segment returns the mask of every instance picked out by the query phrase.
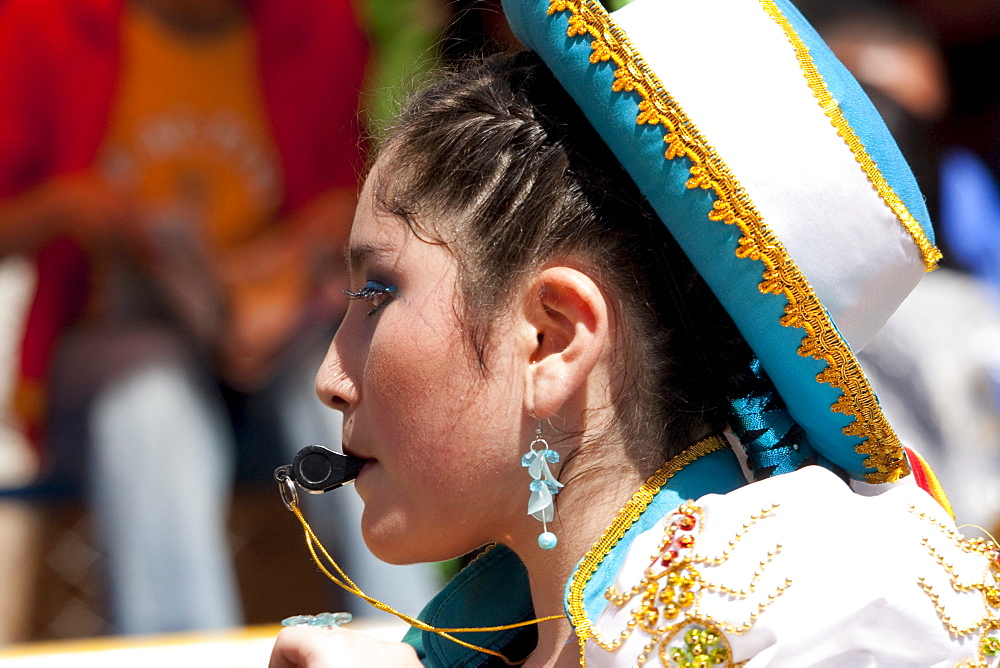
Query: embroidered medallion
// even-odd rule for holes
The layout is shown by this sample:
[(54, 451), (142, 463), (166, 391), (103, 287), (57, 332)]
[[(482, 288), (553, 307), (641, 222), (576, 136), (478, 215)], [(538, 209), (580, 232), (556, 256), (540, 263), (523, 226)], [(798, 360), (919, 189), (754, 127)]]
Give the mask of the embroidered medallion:
[[(726, 440), (719, 436), (711, 436), (697, 443), (670, 460), (647, 480), (622, 509), (614, 521), (581, 561), (570, 584), (567, 600), (567, 609), (580, 646), (581, 665), (585, 665), (585, 649), (587, 641), (592, 639), (604, 648), (608, 644), (596, 630), (588, 616), (584, 601), (587, 584), (600, 565), (639, 518), (663, 487), (671, 478), (690, 464), (707, 455), (728, 449)], [(621, 640), (617, 640), (615, 646), (620, 645)]]
[(725, 564), (738, 548), (741, 540), (756, 523), (768, 517), (779, 506), (773, 505), (751, 516), (729, 542), (722, 554), (711, 556), (698, 553), (695, 548), (703, 523), (702, 509), (689, 501), (668, 516), (663, 539), (641, 581), (626, 592), (619, 592), (613, 585), (605, 593), (605, 599), (619, 608), (638, 600), (623, 631), (610, 643), (597, 635), (593, 638), (603, 650), (615, 652), (637, 629), (650, 637), (635, 663), (639, 666), (656, 656), (662, 665), (674, 667), (713, 666), (733, 666), (731, 649), (726, 634), (740, 635), (751, 629), (759, 615), (792, 585), (789, 578), (760, 600), (748, 618), (738, 623), (721, 620), (704, 613), (699, 607), (704, 595), (719, 594), (733, 600), (747, 600), (756, 594), (759, 582), (767, 567), (782, 549), (778, 544), (764, 556), (750, 581), (740, 586), (712, 581), (707, 575), (712, 568)]
[(696, 623), (691, 623), (678, 628), (663, 642), (660, 656), (662, 665), (672, 665), (681, 668), (698, 668), (719, 665), (731, 665), (730, 660), (731, 653), (726, 637), (710, 626), (703, 626)]

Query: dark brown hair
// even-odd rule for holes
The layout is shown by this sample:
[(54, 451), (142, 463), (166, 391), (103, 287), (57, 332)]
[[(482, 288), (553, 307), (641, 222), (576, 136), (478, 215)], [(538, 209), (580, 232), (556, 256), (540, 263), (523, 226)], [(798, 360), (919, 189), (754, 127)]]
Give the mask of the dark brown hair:
[(618, 427), (639, 464), (655, 466), (696, 440), (725, 426), (729, 398), (739, 391), (751, 356), (742, 337), (640, 192), (576, 106), (534, 53), (524, 52), (490, 57), (445, 78), (409, 99), (381, 149), (388, 159), (380, 169), (374, 191), (378, 205), (404, 219), (418, 236), (433, 243), (446, 243), (460, 262), (461, 305), (459, 313), (480, 367), (488, 374), (490, 328), (524, 280), (548, 262), (570, 260), (585, 267), (611, 299), (617, 315), (615, 368), (619, 391), (614, 398)]

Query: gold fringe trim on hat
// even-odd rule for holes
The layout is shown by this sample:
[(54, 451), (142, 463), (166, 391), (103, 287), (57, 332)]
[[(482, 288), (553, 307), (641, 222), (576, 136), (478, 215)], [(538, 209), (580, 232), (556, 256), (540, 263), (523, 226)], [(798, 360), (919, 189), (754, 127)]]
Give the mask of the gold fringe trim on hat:
[(780, 322), (782, 326), (802, 328), (805, 332), (798, 355), (826, 361), (827, 367), (815, 379), (841, 390), (841, 397), (830, 407), (833, 411), (852, 416), (855, 421), (843, 429), (843, 434), (864, 439), (854, 450), (867, 457), (863, 466), (875, 470), (865, 476), (869, 483), (892, 482), (910, 473), (900, 442), (882, 413), (874, 393), (857, 360), (834, 326), (820, 301), (777, 237), (766, 225), (747, 194), (727, 166), (703, 137), (679, 105), (666, 91), (659, 79), (597, 0), (551, 0), (547, 13), (570, 12), (567, 36), (572, 37), (588, 35), (592, 37), (590, 60), (594, 64), (611, 60), (617, 65), (611, 90), (633, 92), (640, 96), (638, 124), (660, 125), (664, 129), (667, 160), (686, 156), (692, 163), (687, 188), (712, 189), (717, 198), (707, 218), (739, 227), (743, 235), (738, 242), (737, 257), (762, 261), (766, 267), (759, 288), (762, 293), (784, 295), (788, 302)]
[(845, 117), (811, 58), (808, 48), (773, 0), (759, 0), (764, 9), (782, 29), (795, 51), (800, 67), (807, 82), (824, 113), (851, 151), (879, 195), (913, 239), (920, 251), (926, 270), (931, 271), (937, 268), (937, 263), (942, 257), (941, 251), (929, 240), (921, 226), (889, 184)]

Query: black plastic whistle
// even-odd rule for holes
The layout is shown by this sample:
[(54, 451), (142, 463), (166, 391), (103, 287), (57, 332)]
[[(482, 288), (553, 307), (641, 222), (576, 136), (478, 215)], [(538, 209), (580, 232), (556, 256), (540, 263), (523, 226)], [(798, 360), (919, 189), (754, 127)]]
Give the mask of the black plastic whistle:
[(280, 484), (290, 478), (299, 486), (312, 493), (319, 494), (338, 488), (356, 478), (367, 460), (339, 453), (320, 445), (309, 445), (300, 450), (294, 458), (292, 464), (279, 467), (274, 471), (275, 478)]

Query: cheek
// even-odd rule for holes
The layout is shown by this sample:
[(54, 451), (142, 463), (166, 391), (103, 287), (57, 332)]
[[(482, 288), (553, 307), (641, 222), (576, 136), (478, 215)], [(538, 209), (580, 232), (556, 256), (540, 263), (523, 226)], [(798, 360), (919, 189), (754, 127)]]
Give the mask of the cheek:
[(469, 368), (461, 340), (451, 340), (421, 332), (418, 324), (402, 342), (378, 338), (373, 341), (366, 377), (366, 384), (381, 415), (373, 416), (385, 427), (391, 426), (400, 442), (384, 445), (412, 455), (417, 443), (427, 447), (451, 449), (449, 435), (462, 425), (470, 412), (475, 412), (483, 387), (478, 372)]
[(498, 467), (506, 467), (518, 454), (507, 452), (511, 433), (518, 433), (519, 411), (509, 385), (510, 374), (497, 368), (486, 378), (472, 359), (461, 331), (450, 323), (419, 318), (408, 327), (392, 327), (392, 332), (407, 332), (403, 337), (376, 334), (372, 341), (365, 378), (368, 395), (363, 402), (378, 413), (367, 416), (376, 422), (381, 439), (380, 450), (391, 458), (396, 473), (408, 472), (422, 477), (413, 484), (451, 486), (451, 490), (466, 493), (480, 475), (494, 475)]
[[(393, 340), (386, 337), (376, 337), (372, 345), (365, 376), (365, 401), (370, 409), (376, 410), (379, 414), (370, 416), (384, 427), (393, 426), (404, 433), (417, 429), (429, 418), (434, 416), (435, 403), (439, 398), (442, 378), (448, 371), (443, 364), (439, 353), (430, 346), (419, 345), (413, 340)], [(389, 442), (386, 446), (396, 445)]]
[(363, 527), (367, 544), (380, 557), (396, 564), (417, 560), (439, 560), (461, 554), (500, 535), (498, 527), (508, 526), (511, 515), (522, 516), (528, 482), (520, 466), (521, 446), (520, 440), (521, 396), (513, 391), (510, 365), (494, 364), (486, 377), (471, 358), (460, 329), (422, 316), (405, 321), (385, 319), (373, 336), (365, 370), (361, 417), (380, 461), (369, 476), (357, 482), (366, 504)]

